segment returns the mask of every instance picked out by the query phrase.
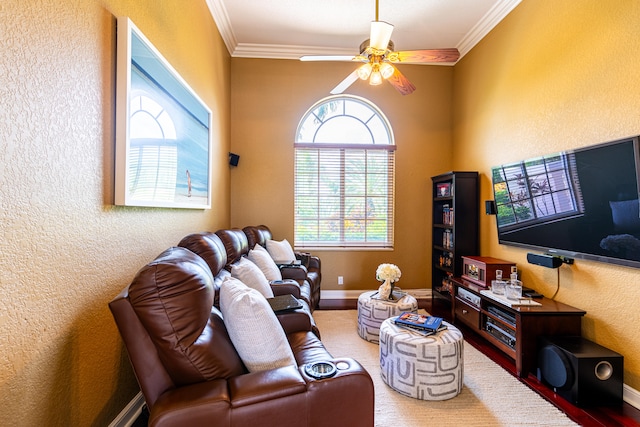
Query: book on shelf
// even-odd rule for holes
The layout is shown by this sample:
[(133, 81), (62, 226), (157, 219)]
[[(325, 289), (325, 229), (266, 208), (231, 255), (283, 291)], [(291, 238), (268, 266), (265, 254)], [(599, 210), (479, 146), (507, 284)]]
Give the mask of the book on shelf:
[(405, 325), (424, 330), (431, 331), (438, 331), (438, 329), (442, 324), (443, 318), (435, 316), (426, 315), (417, 313), (407, 312), (403, 312), (396, 318), (395, 323), (401, 325)]

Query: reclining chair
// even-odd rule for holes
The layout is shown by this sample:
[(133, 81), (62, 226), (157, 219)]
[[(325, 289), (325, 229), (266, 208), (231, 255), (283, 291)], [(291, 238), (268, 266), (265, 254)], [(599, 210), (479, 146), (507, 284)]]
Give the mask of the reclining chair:
[[(177, 247), (168, 249), (140, 270), (131, 283), (109, 304), (149, 410), (149, 426), (179, 426), (202, 425), (244, 427), (251, 425), (288, 427), (313, 426), (373, 426), (373, 382), (368, 373), (353, 359), (334, 359), (326, 350), (318, 338), (311, 332), (308, 317), (289, 313), (279, 319), (298, 366), (288, 366), (260, 371), (248, 371), (230, 339), (221, 312), (213, 306), (214, 295), (213, 276), (207, 262), (186, 248)], [(342, 367), (330, 378), (316, 379), (308, 374), (307, 365), (327, 361)]]
[[(301, 261), (301, 266), (283, 266), (281, 269), (284, 276), (297, 280), (306, 279), (310, 286), (310, 301), (311, 309), (314, 310), (319, 307), (321, 288), (321, 262), (319, 257), (307, 253), (299, 252), (295, 252), (296, 258)], [(247, 226), (242, 229), (247, 238), (249, 250), (257, 244), (267, 248), (267, 241), (273, 239), (270, 229), (265, 225), (260, 225), (256, 226)]]

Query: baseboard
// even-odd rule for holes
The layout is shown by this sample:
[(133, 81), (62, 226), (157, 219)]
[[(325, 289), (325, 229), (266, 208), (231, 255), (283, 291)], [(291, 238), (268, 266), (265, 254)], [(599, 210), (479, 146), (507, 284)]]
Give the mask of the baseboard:
[(145, 402), (142, 392), (139, 392), (127, 405), (109, 425), (109, 427), (129, 427), (133, 425), (133, 424), (140, 415)]
[(623, 400), (630, 405), (636, 408), (636, 409), (640, 409), (640, 391), (636, 390), (625, 384), (623, 384)]
[[(321, 300), (325, 299), (328, 300), (356, 299), (364, 292), (371, 291), (375, 289), (371, 289), (369, 290), (321, 290)], [(403, 290), (416, 298), (423, 299), (430, 299), (432, 296), (431, 289), (424, 288), (420, 289), (409, 289)]]

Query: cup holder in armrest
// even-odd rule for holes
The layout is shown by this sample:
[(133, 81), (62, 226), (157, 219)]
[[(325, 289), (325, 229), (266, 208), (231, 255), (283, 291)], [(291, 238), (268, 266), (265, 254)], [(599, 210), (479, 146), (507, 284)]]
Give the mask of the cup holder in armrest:
[(326, 361), (322, 362), (318, 362), (307, 364), (304, 369), (306, 374), (316, 379), (323, 379), (332, 377), (336, 374), (337, 370), (336, 365), (331, 362)]

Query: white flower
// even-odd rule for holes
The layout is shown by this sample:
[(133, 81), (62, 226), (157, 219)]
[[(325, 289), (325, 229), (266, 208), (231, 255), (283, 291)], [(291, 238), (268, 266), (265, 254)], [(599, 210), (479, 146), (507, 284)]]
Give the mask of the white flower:
[(393, 264), (385, 263), (379, 265), (376, 271), (376, 280), (383, 281), (388, 280), (393, 283), (399, 281), (401, 276), (401, 272), (399, 268)]

